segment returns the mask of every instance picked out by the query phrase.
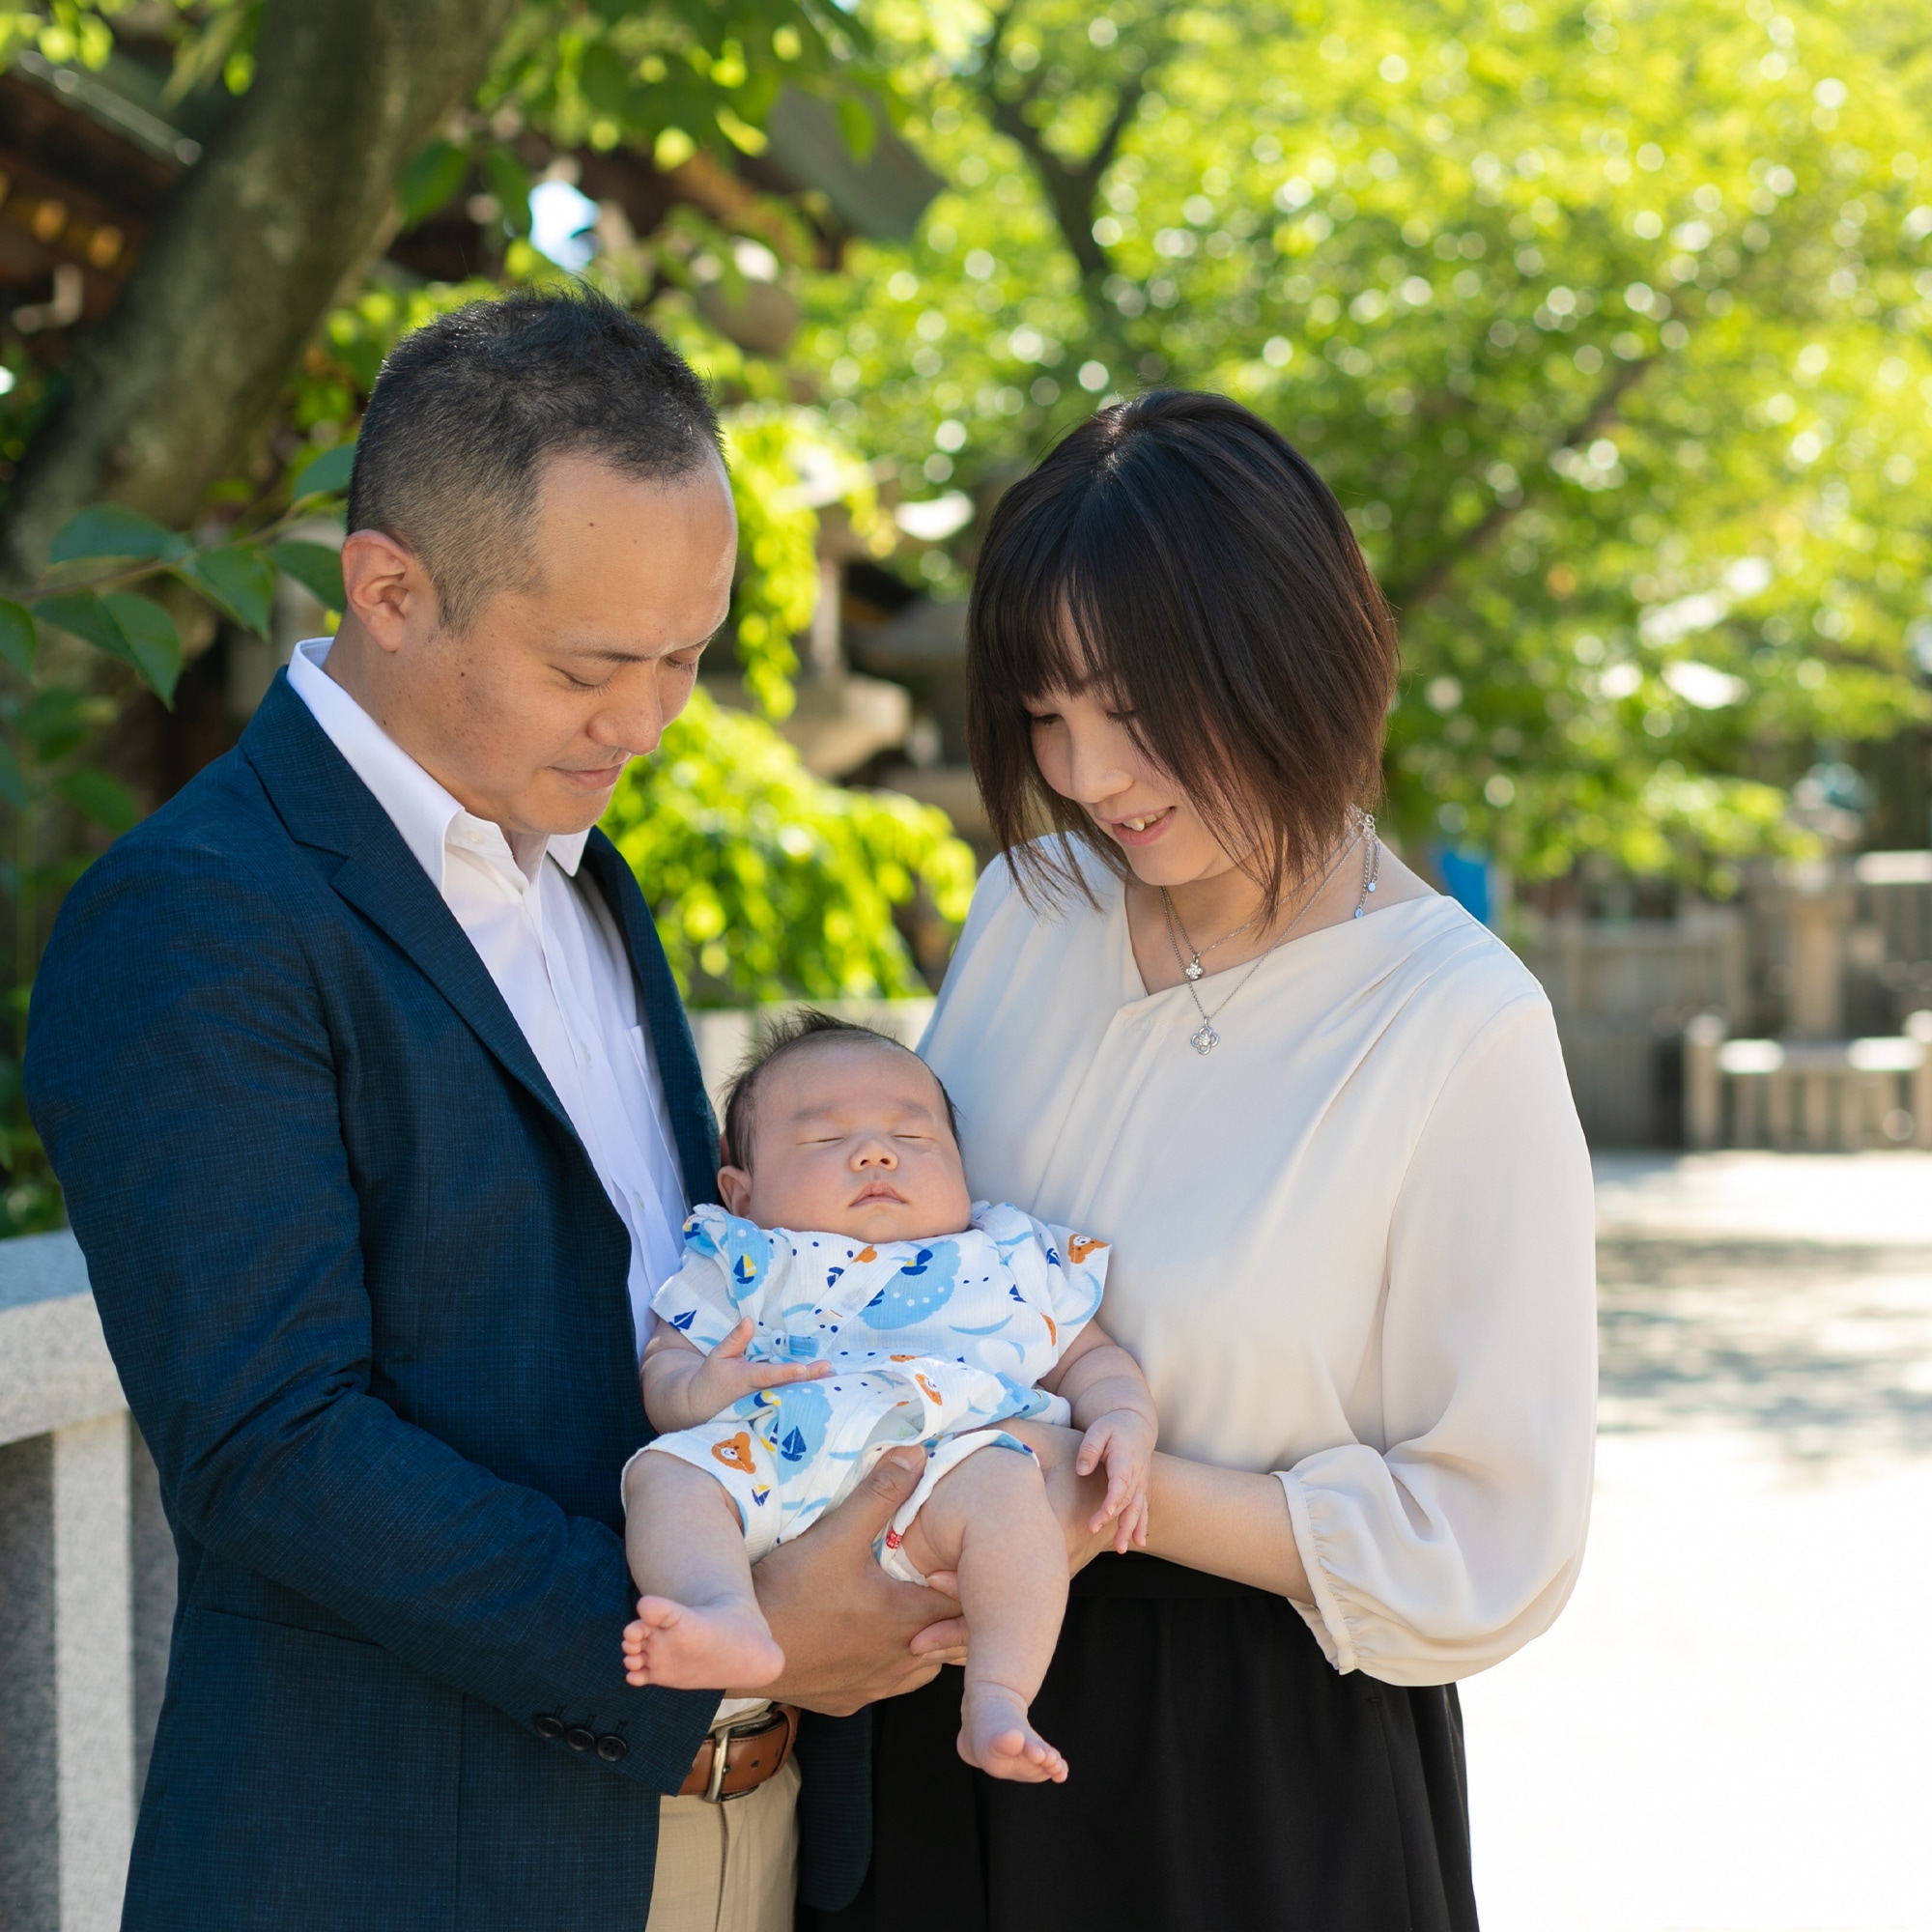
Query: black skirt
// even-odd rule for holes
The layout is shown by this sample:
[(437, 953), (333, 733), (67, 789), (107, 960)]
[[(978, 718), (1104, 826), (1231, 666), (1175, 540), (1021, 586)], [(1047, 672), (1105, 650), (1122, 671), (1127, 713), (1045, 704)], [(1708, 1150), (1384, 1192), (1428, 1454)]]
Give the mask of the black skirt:
[(1034, 1786), (988, 1779), (956, 1756), (961, 1676), (950, 1668), (925, 1690), (875, 1707), (875, 1856), (864, 1891), (843, 1913), (800, 1913), (801, 1932), (1476, 1932), (1461, 1715), (1454, 1687), (1405, 1690), (1332, 1670), (1301, 1618), (1284, 1599), (1144, 1556), (1108, 1554), (1076, 1577), (1058, 1652), (1032, 1713), (1037, 1728), (1068, 1757), (1066, 1784)]

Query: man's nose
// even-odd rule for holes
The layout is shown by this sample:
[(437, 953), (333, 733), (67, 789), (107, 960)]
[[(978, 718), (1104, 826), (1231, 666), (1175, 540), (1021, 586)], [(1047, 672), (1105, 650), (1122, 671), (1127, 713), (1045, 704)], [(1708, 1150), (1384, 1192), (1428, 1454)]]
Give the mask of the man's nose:
[(636, 680), (636, 687), (600, 709), (588, 725), (587, 733), (594, 742), (627, 753), (631, 756), (646, 756), (656, 751), (667, 724), (655, 678)]

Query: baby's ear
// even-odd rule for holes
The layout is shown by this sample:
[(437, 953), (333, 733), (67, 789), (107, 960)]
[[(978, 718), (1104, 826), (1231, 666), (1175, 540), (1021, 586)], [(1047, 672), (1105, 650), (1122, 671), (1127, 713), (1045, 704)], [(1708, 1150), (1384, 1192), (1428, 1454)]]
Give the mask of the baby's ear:
[(727, 1212), (742, 1218), (747, 1215), (752, 1190), (751, 1177), (748, 1171), (738, 1167), (726, 1165), (718, 1170), (718, 1185), (722, 1201)]

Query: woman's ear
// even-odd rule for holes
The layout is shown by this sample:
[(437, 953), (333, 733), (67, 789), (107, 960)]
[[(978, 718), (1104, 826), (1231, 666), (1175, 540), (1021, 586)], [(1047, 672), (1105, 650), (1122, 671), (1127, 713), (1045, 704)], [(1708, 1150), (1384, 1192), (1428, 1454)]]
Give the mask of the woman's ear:
[(752, 1180), (748, 1171), (738, 1167), (727, 1165), (720, 1168), (717, 1179), (722, 1201), (727, 1212), (742, 1218), (747, 1214), (752, 1193)]

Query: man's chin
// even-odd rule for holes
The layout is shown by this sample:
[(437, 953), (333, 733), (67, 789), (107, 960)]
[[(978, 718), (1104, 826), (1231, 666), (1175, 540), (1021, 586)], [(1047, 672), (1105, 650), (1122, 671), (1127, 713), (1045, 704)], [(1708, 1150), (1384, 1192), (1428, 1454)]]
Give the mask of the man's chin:
[(585, 832), (596, 824), (608, 809), (616, 785), (614, 779), (594, 790), (560, 781), (544, 784), (530, 801), (531, 820), (541, 825), (547, 836), (569, 836)]

